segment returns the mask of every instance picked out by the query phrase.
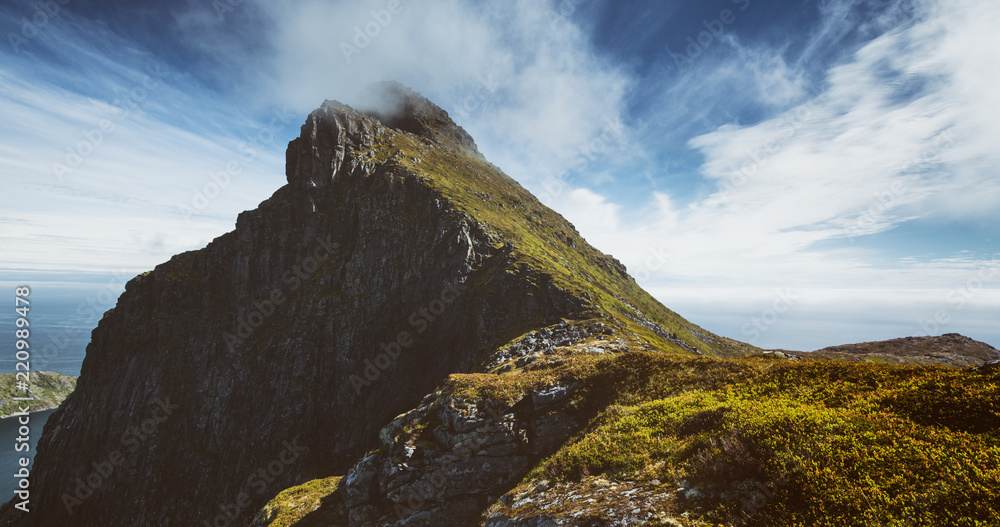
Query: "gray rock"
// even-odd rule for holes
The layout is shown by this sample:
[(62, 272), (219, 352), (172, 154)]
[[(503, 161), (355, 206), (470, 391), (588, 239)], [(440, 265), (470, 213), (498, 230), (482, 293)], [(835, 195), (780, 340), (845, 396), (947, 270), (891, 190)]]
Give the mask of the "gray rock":
[(354, 508), (371, 501), (378, 493), (378, 476), (380, 459), (375, 456), (368, 456), (352, 468), (344, 479), (343, 490), (344, 499), (349, 507)]
[(535, 394), (532, 394), (532, 403), (538, 408), (553, 404), (564, 400), (569, 397), (570, 393), (568, 387), (562, 386), (557, 386)]

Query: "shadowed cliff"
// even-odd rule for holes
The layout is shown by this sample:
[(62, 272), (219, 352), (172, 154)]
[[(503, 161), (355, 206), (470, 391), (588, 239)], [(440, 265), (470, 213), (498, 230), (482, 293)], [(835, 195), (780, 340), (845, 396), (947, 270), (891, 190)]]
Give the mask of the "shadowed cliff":
[(200, 250), (181, 254), (130, 281), (115, 308), (107, 313), (93, 334), (76, 390), (47, 422), (32, 472), (32, 513), (4, 510), (2, 525), (53, 526), (242, 525), (278, 491), (316, 477), (343, 473), (378, 442), (378, 429), (454, 373), (479, 371), (499, 347), (534, 330), (566, 320), (575, 324), (602, 324), (633, 349), (652, 348), (675, 354), (735, 355), (753, 348), (706, 332), (671, 312), (637, 286), (620, 263), (590, 246), (568, 223), (482, 157), (471, 138), (439, 108), (401, 84), (374, 86), (371, 108), (365, 113), (330, 100), (311, 114), (287, 152), (286, 184), (255, 210), (240, 214), (235, 229)]

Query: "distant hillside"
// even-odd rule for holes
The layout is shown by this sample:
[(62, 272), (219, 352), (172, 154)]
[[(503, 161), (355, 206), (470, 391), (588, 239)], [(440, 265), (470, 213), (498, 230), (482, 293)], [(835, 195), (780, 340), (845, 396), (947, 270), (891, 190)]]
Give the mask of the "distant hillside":
[[(57, 408), (76, 387), (77, 378), (61, 374), (49, 372), (32, 372), (30, 379), (30, 396), (35, 400), (30, 405), (31, 411), (35, 412)], [(20, 405), (24, 405), (25, 401), (17, 401), (13, 399), (25, 396), (23, 391), (16, 388), (18, 380), (15, 374), (0, 374), (0, 417), (7, 417), (17, 412)]]
[(938, 365), (963, 368), (981, 366), (989, 361), (1000, 360), (1000, 351), (985, 343), (954, 333), (933, 337), (909, 337), (884, 341), (853, 344), (829, 347), (802, 356), (811, 358), (833, 359), (901, 364)]

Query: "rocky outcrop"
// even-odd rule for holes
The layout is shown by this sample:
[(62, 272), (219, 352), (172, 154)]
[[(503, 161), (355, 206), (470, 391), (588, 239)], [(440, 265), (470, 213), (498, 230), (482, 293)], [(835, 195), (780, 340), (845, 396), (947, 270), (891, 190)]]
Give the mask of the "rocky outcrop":
[(428, 396), (421, 406), (396, 418), (380, 431), (382, 448), (362, 460), (350, 469), (341, 484), (343, 500), (348, 507), (350, 526), (443, 527), (468, 525), (524, 475), (527, 470), (541, 457), (552, 452), (581, 427), (582, 422), (569, 399), (576, 388), (572, 386), (554, 386), (529, 394), (510, 408), (495, 407), (484, 401)]
[(677, 500), (675, 488), (658, 480), (645, 484), (628, 481), (611, 481), (602, 477), (590, 477), (578, 482), (551, 483), (547, 480), (541, 480), (520, 492), (514, 491), (507, 493), (486, 512), (484, 527), (626, 527), (654, 525), (683, 527), (692, 523), (663, 511), (673, 509)]
[[(0, 524), (30, 526), (241, 525), (279, 491), (313, 479), (342, 474), (377, 443), (380, 427), (433, 390), (449, 373), (478, 371), (501, 346), (526, 333), (565, 319), (600, 321), (635, 344), (658, 339), (619, 315), (614, 298), (626, 299), (658, 324), (704, 350), (709, 346), (691, 335), (700, 331), (662, 306), (634, 284), (619, 263), (589, 246), (570, 225), (481, 157), (471, 139), (439, 108), (403, 86), (389, 84), (376, 88), (378, 104), (364, 112), (330, 101), (311, 114), (287, 152), (287, 184), (256, 209), (239, 215), (235, 230), (197, 251), (182, 254), (129, 282), (123, 295), (93, 333), (77, 389), (48, 421), (32, 471), (32, 513), (0, 510)], [(418, 461), (396, 449), (375, 459), (411, 467), (388, 476), (353, 469), (347, 498), (361, 517), (379, 514), (446, 460), (469, 477), (435, 490), (431, 502), (456, 511), (471, 511), (483, 496), (499, 496), (500, 490), (476, 482), (475, 473), (488, 470), (502, 482), (522, 468), (521, 457), (533, 455), (574, 423), (541, 421), (521, 425), (502, 419), (459, 420), (449, 409), (439, 409), (444, 420), (436, 446), (421, 449)], [(471, 432), (490, 439), (463, 459), (458, 450)], [(712, 335), (713, 352), (726, 353), (742, 348)], [(535, 442), (516, 443), (526, 430), (534, 430)], [(662, 348), (684, 351), (670, 342), (657, 342)]]
[(534, 362), (543, 356), (555, 354), (559, 348), (574, 347), (579, 351), (594, 353), (605, 353), (614, 349), (620, 351), (628, 348), (621, 340), (618, 345), (613, 347), (604, 342), (603, 345), (596, 342), (587, 346), (576, 346), (589, 338), (615, 335), (615, 330), (603, 323), (572, 325), (564, 321), (551, 328), (543, 328), (528, 333), (510, 345), (501, 349), (491, 357), (487, 369), (500, 368), (499, 372), (505, 372), (517, 367), (524, 367)]

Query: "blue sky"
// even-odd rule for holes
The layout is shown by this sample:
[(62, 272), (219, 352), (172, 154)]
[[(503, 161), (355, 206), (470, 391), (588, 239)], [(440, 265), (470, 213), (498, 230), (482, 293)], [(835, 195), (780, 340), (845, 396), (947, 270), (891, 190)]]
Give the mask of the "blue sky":
[(438, 103), (472, 134), (487, 157), (573, 222), (592, 244), (617, 257), (664, 304), (713, 331), (765, 347), (807, 350), (841, 343), (956, 331), (1000, 346), (1000, 147), (999, 4), (993, 0), (770, 0), (648, 1), (644, 0), (472, 1), (189, 0), (170, 3), (54, 0), (0, 6), (0, 179), (0, 281), (56, 288), (90, 284), (100, 292), (185, 250), (197, 249), (233, 227), (238, 213), (254, 207), (284, 183), (284, 150), (309, 112), (327, 99), (356, 101), (369, 83), (390, 78), (406, 83)]

